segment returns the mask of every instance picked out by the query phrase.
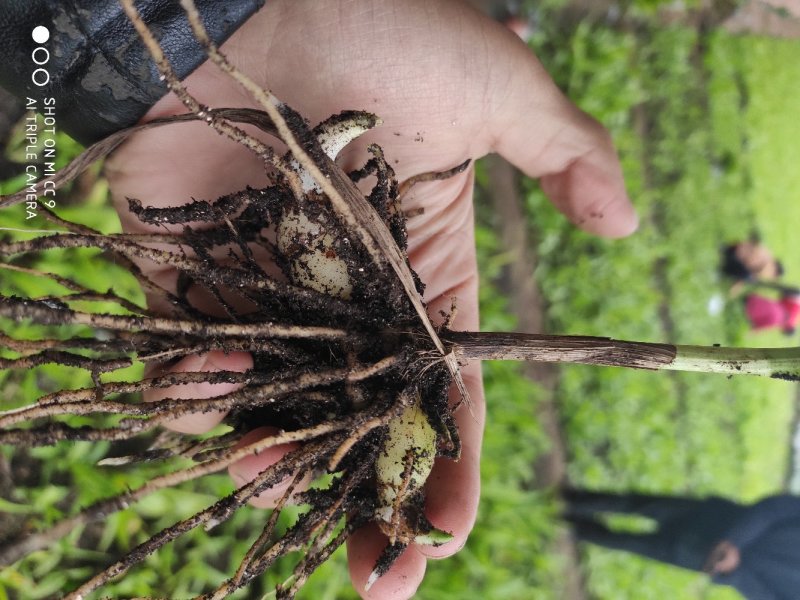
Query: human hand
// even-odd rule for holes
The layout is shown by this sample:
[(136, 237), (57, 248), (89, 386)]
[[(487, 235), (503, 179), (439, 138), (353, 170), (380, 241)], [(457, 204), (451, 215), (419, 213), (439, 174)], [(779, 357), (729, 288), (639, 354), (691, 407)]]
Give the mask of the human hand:
[[(343, 150), (338, 162), (346, 171), (364, 165), (369, 143), (381, 145), (401, 181), (420, 172), (444, 170), (492, 151), (498, 152), (530, 176), (539, 178), (548, 197), (574, 222), (593, 233), (614, 237), (632, 233), (637, 222), (624, 190), (621, 169), (606, 130), (570, 103), (559, 91), (534, 56), (514, 35), (457, 0), (325, 0), (311, 1), (271, 0), (221, 48), (235, 65), (314, 123), (345, 109), (367, 110), (381, 116), (383, 124)], [(201, 123), (145, 131), (131, 139), (107, 163), (107, 172), (125, 229), (132, 231), (147, 229), (124, 209), (126, 197), (138, 198), (150, 206), (182, 204), (192, 197), (210, 200), (247, 186), (267, 186), (261, 162), (245, 149), (222, 138)], [(443, 547), (411, 547), (367, 593), (363, 587), (386, 540), (373, 528), (364, 528), (350, 538), (348, 548), (353, 585), (366, 598), (397, 599), (411, 597), (424, 576), (426, 557), (446, 557), (462, 547), (475, 519), (479, 493), (479, 459), (484, 413), (479, 364), (469, 364), (462, 372), (473, 402), (473, 414), (461, 409), (456, 415), (463, 445), (461, 461), (439, 460), (426, 485), (426, 513), (436, 528), (454, 533), (454, 539)], [(478, 329), (477, 282), (472, 214), (472, 169), (448, 180), (417, 185), (404, 201), (403, 210), (426, 209), (408, 221), (410, 261), (427, 286), (424, 299), (432, 316), (450, 308), (451, 297), (457, 297), (458, 315), (452, 327), (465, 330)], [(213, 107), (256, 106), (245, 92), (207, 62), (184, 81), (199, 101)], [(180, 370), (246, 370), (252, 363), (249, 355), (212, 353), (204, 357), (189, 357), (172, 368)], [(250, 479), (276, 459), (275, 453), (251, 458), (230, 468), (237, 483)], [(223, 415), (197, 414), (173, 423), (174, 429), (196, 433), (213, 427)], [(229, 392), (231, 387), (162, 389), (157, 397), (206, 397)], [(184, 111), (178, 100), (170, 94), (152, 108), (145, 120)], [(175, 288), (174, 272), (150, 272), (159, 283)], [(255, 501), (265, 507), (281, 493), (273, 491)]]
[(704, 570), (711, 575), (724, 574), (728, 574), (736, 570), (739, 566), (741, 557), (738, 548), (729, 541), (723, 540), (717, 544), (710, 554)]

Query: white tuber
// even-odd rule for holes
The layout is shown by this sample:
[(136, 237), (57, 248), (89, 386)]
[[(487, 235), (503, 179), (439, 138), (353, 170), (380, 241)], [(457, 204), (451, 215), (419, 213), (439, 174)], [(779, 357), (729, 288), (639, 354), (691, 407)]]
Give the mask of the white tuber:
[(437, 434), (430, 424), (427, 416), (417, 402), (405, 408), (401, 414), (389, 423), (387, 437), (383, 449), (376, 462), (379, 506), (375, 513), (378, 519), (390, 524), (396, 521), (395, 509), (423, 486), (433, 467), (436, 454), (436, 446)]

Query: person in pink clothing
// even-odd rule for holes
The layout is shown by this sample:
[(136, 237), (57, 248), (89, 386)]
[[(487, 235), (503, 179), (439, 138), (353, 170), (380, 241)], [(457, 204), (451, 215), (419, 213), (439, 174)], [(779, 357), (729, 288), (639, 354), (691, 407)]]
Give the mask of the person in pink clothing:
[(785, 294), (778, 300), (771, 299), (757, 294), (749, 294), (745, 300), (745, 311), (752, 328), (756, 330), (779, 328), (787, 335), (793, 334), (800, 320), (800, 295), (794, 294)]

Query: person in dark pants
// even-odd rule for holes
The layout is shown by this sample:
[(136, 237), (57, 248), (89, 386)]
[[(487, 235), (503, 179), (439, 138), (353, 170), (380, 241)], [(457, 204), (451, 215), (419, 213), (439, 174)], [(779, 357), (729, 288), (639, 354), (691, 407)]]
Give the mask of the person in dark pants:
[[(707, 572), (714, 583), (735, 587), (747, 600), (797, 600), (800, 596), (800, 497), (785, 495), (770, 497), (752, 505), (743, 505), (718, 497), (695, 499), (682, 497), (581, 491), (571, 490), (564, 495), (568, 505), (564, 517), (572, 523), (577, 540), (639, 555), (690, 570)], [(654, 520), (657, 526), (655, 531), (642, 534), (613, 531), (597, 520), (603, 513), (640, 515)]]

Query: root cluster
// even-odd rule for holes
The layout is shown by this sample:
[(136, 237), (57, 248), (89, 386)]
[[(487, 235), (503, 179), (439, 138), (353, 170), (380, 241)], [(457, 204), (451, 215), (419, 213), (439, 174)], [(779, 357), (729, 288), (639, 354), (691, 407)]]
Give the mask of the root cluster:
[[(25, 369), (50, 363), (89, 370), (96, 385), (87, 389), (58, 391), (39, 398), (35, 404), (0, 414), (0, 443), (21, 446), (50, 445), (64, 440), (117, 441), (137, 437), (187, 413), (225, 410), (230, 431), (200, 442), (192, 439), (170, 447), (151, 447), (142, 455), (108, 463), (190, 456), (197, 464), (151, 481), (144, 487), (98, 503), (55, 527), (58, 533), (125, 507), (156, 490), (224, 469), (237, 460), (276, 444), (299, 440), (306, 443), (225, 499), (151, 538), (74, 593), (76, 598), (117, 576), (171, 540), (197, 526), (220, 523), (262, 491), (290, 476), (297, 481), (326, 472), (337, 474), (330, 488), (299, 494), (293, 501), (310, 505), (299, 523), (275, 543), (273, 537), (279, 506), (237, 572), (209, 597), (222, 597), (266, 571), (279, 557), (304, 548), (307, 552), (280, 596), (291, 597), (312, 571), (356, 528), (373, 519), (377, 503), (375, 460), (380, 454), (388, 423), (416, 398), (439, 432), (440, 454), (458, 455), (457, 435), (446, 399), (451, 376), (419, 322), (413, 307), (391, 271), (381, 271), (355, 243), (336, 245), (337, 256), (345, 261), (353, 288), (347, 301), (296, 283), (291, 267), (298, 253), (313, 251), (299, 239), (289, 252), (282, 252), (275, 240), (275, 228), (284, 214), (299, 209), (310, 216), (320, 196), (306, 197), (303, 207), (280, 177), (264, 190), (249, 189), (214, 201), (195, 201), (173, 208), (155, 209), (131, 199), (130, 209), (142, 222), (183, 226), (182, 234), (105, 235), (73, 226), (71, 232), (0, 244), (3, 268), (28, 271), (32, 275), (51, 276), (15, 265), (23, 257), (53, 249), (100, 248), (110, 260), (133, 266), (145, 260), (178, 271), (177, 290), (161, 289), (138, 268), (132, 269), (145, 291), (172, 306), (172, 316), (157, 316), (108, 290), (89, 290), (64, 277), (52, 277), (68, 291), (56, 297), (1, 297), (0, 317), (52, 326), (53, 338), (22, 341), (4, 334), (0, 369)], [(163, 363), (210, 351), (253, 353), (254, 367), (246, 372), (212, 372), (168, 373), (133, 382), (104, 382), (104, 375), (138, 362)], [(398, 185), (378, 152), (364, 170), (351, 174), (354, 180), (379, 170), (380, 175), (369, 199), (378, 214), (383, 213), (401, 248), (405, 246), (404, 217), (390, 205), (396, 201)], [(141, 402), (139, 392), (199, 382), (239, 384), (239, 389), (218, 397)], [(0, 552), (0, 561), (8, 563), (39, 547), (54, 535), (47, 532), (8, 543)], [(234, 450), (232, 445), (247, 431), (268, 424), (281, 430), (277, 436)], [(103, 423), (116, 416), (111, 426), (73, 426), (59, 417), (74, 415), (96, 416)], [(94, 301), (117, 302), (119, 315), (74, 309)], [(63, 337), (60, 333), (77, 325), (90, 327), (95, 336)], [(348, 234), (332, 222), (326, 230), (341, 242)], [(398, 552), (396, 547), (376, 569), (384, 572)], [(191, 299), (199, 297), (214, 310), (201, 311)], [(340, 531), (336, 528), (347, 513), (347, 525)], [(263, 269), (264, 255), (275, 268)], [(422, 507), (420, 498), (408, 506)]]
[[(142, 223), (162, 228), (150, 234), (104, 234), (44, 213), (67, 231), (28, 240), (0, 242), (0, 268), (53, 279), (66, 291), (49, 297), (0, 296), (0, 318), (49, 326), (50, 335), (33, 340), (1, 335), (0, 369), (27, 369), (49, 363), (89, 370), (94, 385), (85, 389), (55, 391), (27, 406), (0, 413), (0, 443), (21, 447), (72, 441), (126, 441), (143, 435), (190, 412), (225, 411), (228, 428), (214, 437), (161, 438), (138, 455), (107, 458), (108, 466), (147, 460), (193, 459), (193, 466), (174, 470), (120, 496), (100, 501), (47, 530), (7, 542), (0, 550), (0, 564), (11, 563), (80, 525), (124, 508), (155, 491), (220, 471), (240, 459), (281, 443), (302, 442), (300, 446), (227, 497), (154, 536), (70, 593), (77, 599), (111, 581), (166, 544), (196, 527), (211, 527), (227, 519), (257, 494), (289, 478), (292, 482), (236, 572), (203, 597), (220, 598), (245, 585), (289, 553), (304, 550), (291, 579), (277, 588), (278, 597), (292, 597), (306, 579), (356, 529), (376, 519), (391, 540), (373, 572), (373, 580), (385, 572), (408, 544), (436, 532), (423, 516), (425, 467), (436, 456), (458, 457), (459, 443), (447, 392), (458, 367), (453, 356), (447, 356), (419, 298), (423, 287), (407, 264), (405, 219), (398, 200), (402, 190), (380, 148), (370, 147), (372, 157), (362, 169), (344, 175), (335, 164), (333, 149), (377, 123), (375, 116), (354, 111), (332, 117), (313, 129), (287, 106), (269, 99), (264, 111), (204, 108), (179, 85), (131, 4), (124, 3), (172, 89), (183, 99), (191, 113), (122, 132), (93, 147), (55, 178), (59, 186), (141, 128), (200, 119), (257, 153), (271, 168), (272, 186), (242, 190), (217, 199), (198, 199), (170, 208), (151, 208), (145, 199), (129, 199), (129, 209)], [(105, 259), (128, 267), (150, 299), (171, 310), (158, 315), (108, 289), (89, 289), (68, 278), (31, 269), (29, 258), (50, 250), (100, 248)], [(183, 357), (210, 352), (251, 352), (255, 366), (247, 371), (170, 373), (163, 368)], [(238, 384), (237, 390), (216, 397), (142, 402), (141, 392), (201, 382)], [(108, 374), (136, 363), (160, 364), (162, 374), (131, 382), (109, 382)], [(276, 136), (291, 149), (283, 158), (238, 128), (237, 121), (251, 123)], [(308, 505), (296, 525), (281, 537), (274, 535), (278, 515), (288, 502)], [(186, 3), (195, 33), (214, 61), (237, 78), (241, 78), (205, 37), (190, 3)], [(431, 444), (423, 448), (411, 432), (391, 433), (390, 423), (422, 420)], [(237, 444), (245, 433), (264, 424), (278, 428), (277, 435), (246, 445)], [(177, 272), (176, 288), (167, 290), (147, 275), (151, 268)], [(305, 492), (298, 484), (323, 473), (334, 474), (329, 486)], [(399, 451), (395, 473), (379, 473), (378, 457)], [(114, 312), (86, 309), (96, 303), (116, 304)], [(423, 174), (417, 181), (450, 176), (467, 164), (444, 174)], [(75, 425), (67, 416), (92, 418), (91, 424)], [(355, 185), (370, 181), (370, 191), (363, 196)], [(19, 200), (11, 195), (0, 202), (4, 206)]]

